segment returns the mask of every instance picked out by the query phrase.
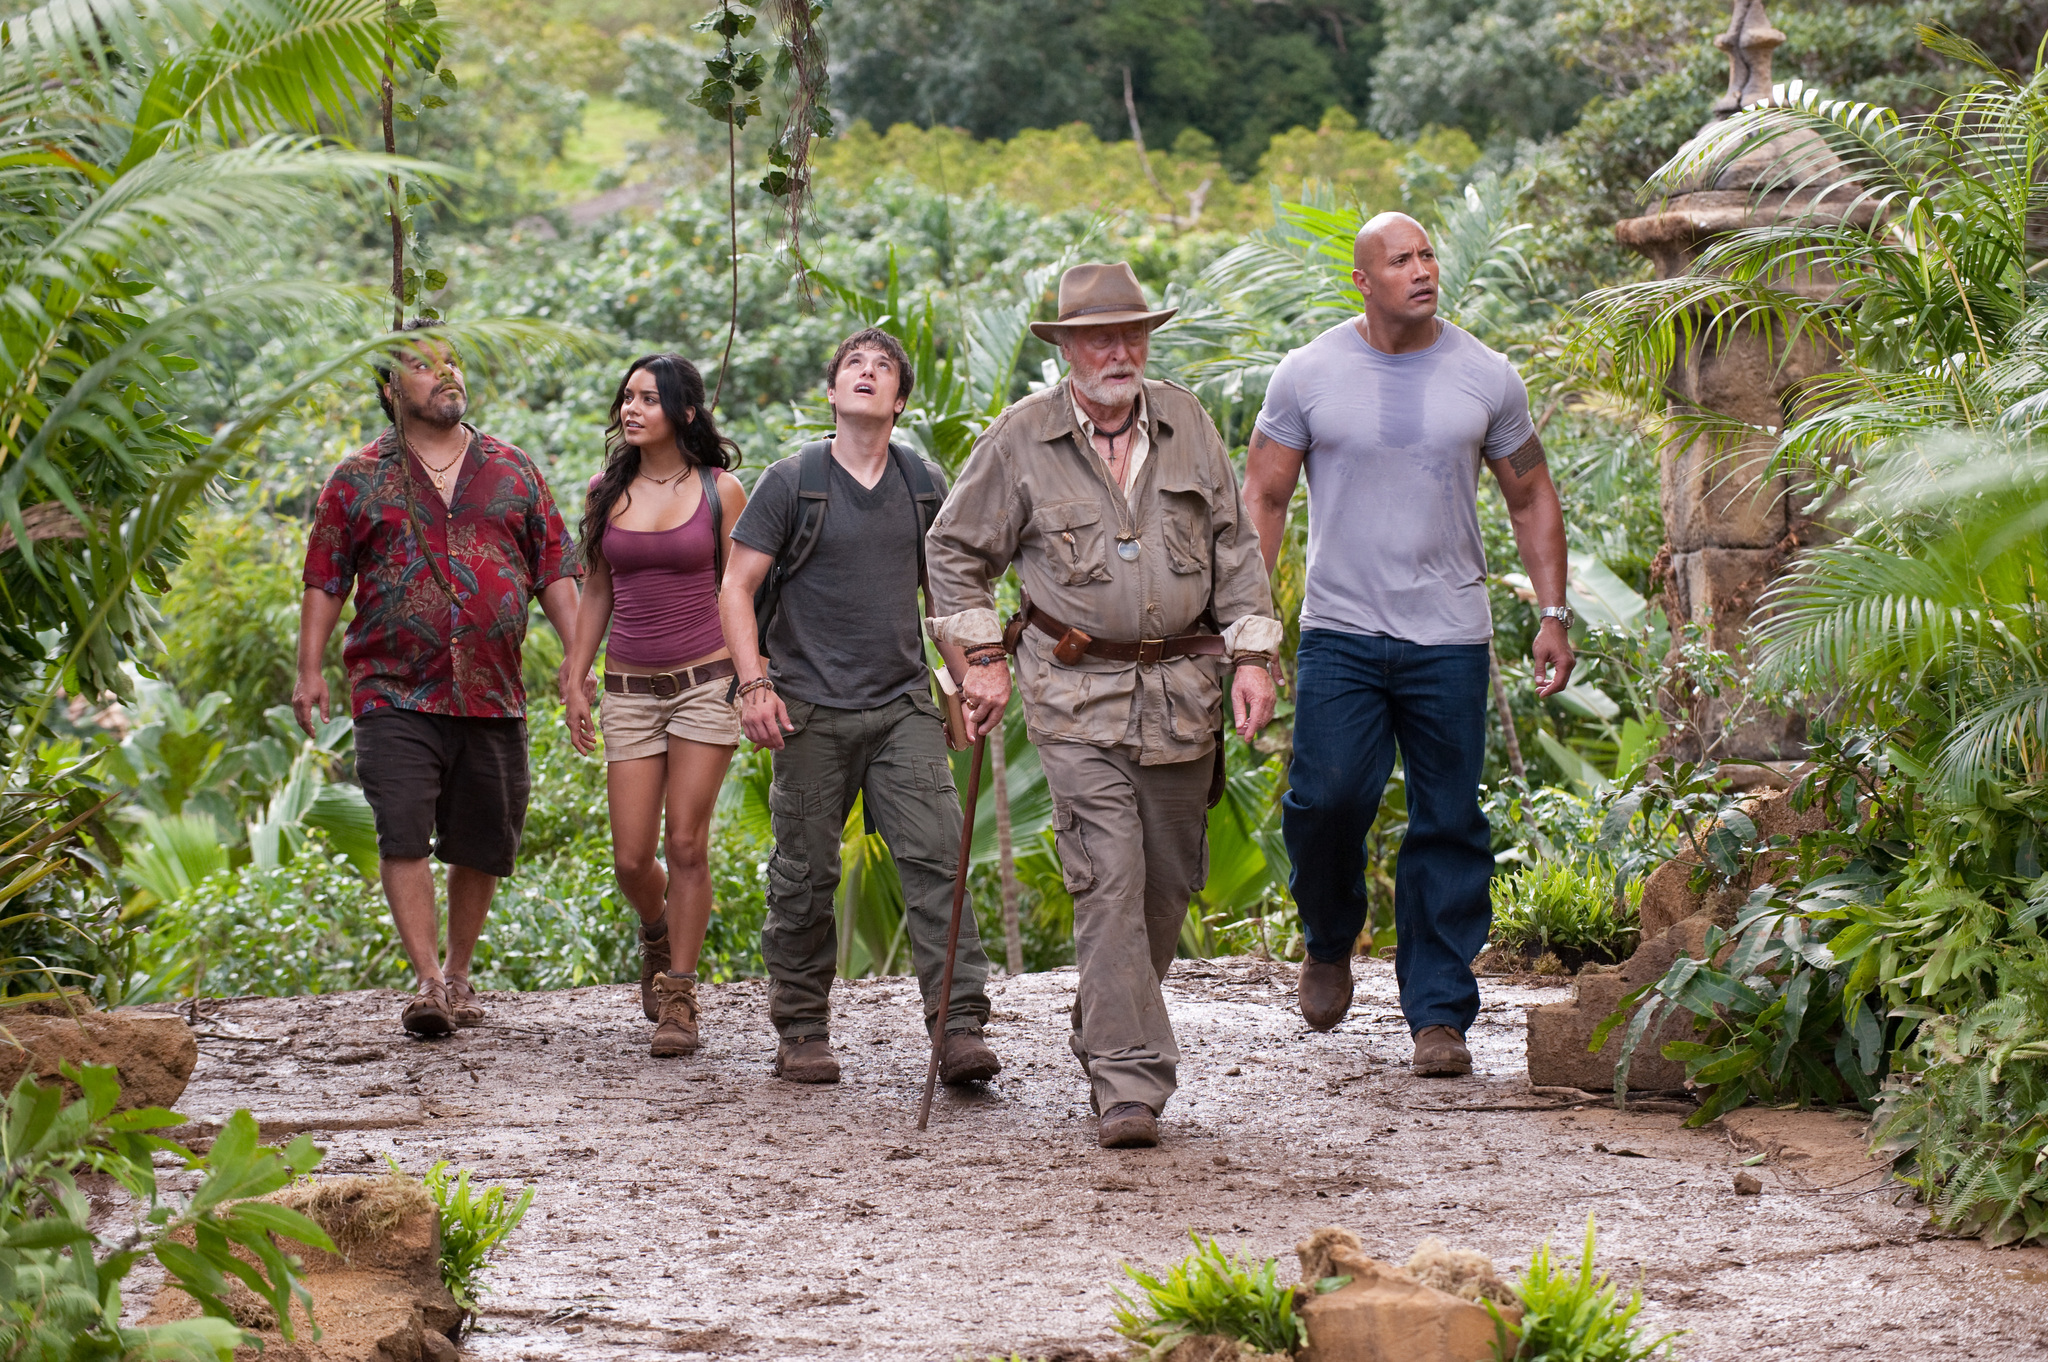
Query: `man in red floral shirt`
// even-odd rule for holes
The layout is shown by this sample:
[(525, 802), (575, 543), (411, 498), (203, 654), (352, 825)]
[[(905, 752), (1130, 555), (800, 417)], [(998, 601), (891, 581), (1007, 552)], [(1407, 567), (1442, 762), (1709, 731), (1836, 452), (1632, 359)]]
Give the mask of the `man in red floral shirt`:
[[(352, 694), (357, 772), (376, 820), (382, 885), (420, 985), (401, 1016), (408, 1032), (434, 1037), (485, 1018), (468, 980), (470, 960), (499, 879), (512, 871), (527, 807), (529, 781), (521, 655), (530, 602), (535, 596), (569, 652), (578, 594), (569, 536), (542, 477), (523, 452), (462, 422), (468, 401), (463, 376), (450, 350), (425, 336), (380, 367), (379, 400), (395, 425), (339, 465), (320, 496), (306, 559), (294, 711), (310, 734), (315, 710), (326, 720), (331, 699), (319, 662), (353, 584), (356, 610), (343, 645)], [(447, 955), (442, 961), (429, 851), (449, 866)]]

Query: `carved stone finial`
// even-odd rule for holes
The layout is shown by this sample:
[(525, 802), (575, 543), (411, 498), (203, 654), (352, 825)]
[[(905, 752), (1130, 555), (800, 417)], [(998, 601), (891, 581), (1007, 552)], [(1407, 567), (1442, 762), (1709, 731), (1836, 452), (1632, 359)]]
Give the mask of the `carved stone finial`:
[(1725, 119), (1745, 107), (1769, 100), (1773, 91), (1772, 60), (1774, 50), (1787, 39), (1784, 33), (1772, 27), (1765, 12), (1763, 0), (1733, 0), (1730, 29), (1714, 40), (1716, 46), (1728, 54), (1730, 61), (1729, 86), (1727, 91), (1712, 107), (1713, 120)]

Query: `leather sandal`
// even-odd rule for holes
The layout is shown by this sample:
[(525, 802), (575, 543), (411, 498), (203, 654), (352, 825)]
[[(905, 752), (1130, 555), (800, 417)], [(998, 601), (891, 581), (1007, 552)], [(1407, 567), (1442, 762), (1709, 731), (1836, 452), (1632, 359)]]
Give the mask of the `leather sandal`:
[(486, 1012), (466, 976), (447, 976), (444, 981), (446, 1007), (456, 1028), (472, 1028), (482, 1025), (486, 1018)]
[(446, 986), (441, 980), (423, 980), (414, 996), (401, 1012), (401, 1024), (407, 1032), (422, 1037), (439, 1037), (448, 1035), (455, 1029), (456, 1023), (448, 1008)]

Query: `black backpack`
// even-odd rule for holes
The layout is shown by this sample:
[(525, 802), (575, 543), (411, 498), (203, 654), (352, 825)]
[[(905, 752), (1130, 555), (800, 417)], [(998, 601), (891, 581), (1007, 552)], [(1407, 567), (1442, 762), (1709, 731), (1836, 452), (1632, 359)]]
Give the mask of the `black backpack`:
[[(799, 507), (797, 524), (754, 596), (758, 648), (766, 653), (768, 630), (777, 611), (784, 584), (805, 564), (821, 537), (827, 504), (831, 453), (830, 440), (821, 440), (805, 445), (799, 453), (798, 487)], [(925, 461), (905, 446), (890, 443), (890, 461), (910, 493), (918, 518), (917, 552), (920, 587), (926, 582), (925, 537), (940, 510), (941, 498)]]

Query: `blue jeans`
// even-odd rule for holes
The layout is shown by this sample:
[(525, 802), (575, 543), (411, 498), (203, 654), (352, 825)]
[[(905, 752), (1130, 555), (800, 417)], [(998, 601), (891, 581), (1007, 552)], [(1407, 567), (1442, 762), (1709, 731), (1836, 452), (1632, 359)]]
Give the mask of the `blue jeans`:
[(1412, 1034), (1438, 1024), (1467, 1032), (1477, 1015), (1480, 996), (1469, 964), (1483, 947), (1490, 929), (1489, 879), (1494, 869), (1489, 828), (1476, 796), (1484, 758), (1489, 661), (1487, 645), (1420, 645), (1393, 638), (1317, 629), (1301, 633), (1290, 789), (1282, 801), (1284, 839), (1293, 864), (1290, 882), (1310, 958), (1328, 963), (1348, 959), (1369, 915), (1363, 848), (1399, 748), (1405, 771), (1409, 822), (1398, 856), (1395, 893), (1396, 969), (1403, 1012)]

